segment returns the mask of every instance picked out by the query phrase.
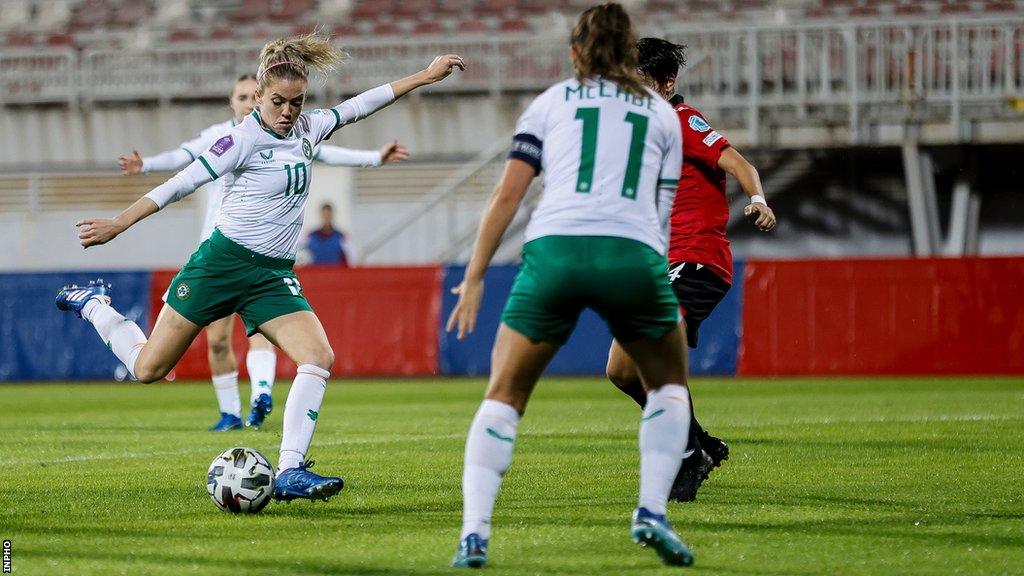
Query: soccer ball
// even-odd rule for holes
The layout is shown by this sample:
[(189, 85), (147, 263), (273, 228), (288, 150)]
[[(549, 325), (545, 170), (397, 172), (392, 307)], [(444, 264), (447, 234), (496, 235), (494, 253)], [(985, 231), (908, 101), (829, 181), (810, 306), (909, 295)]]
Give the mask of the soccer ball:
[(210, 497), (221, 510), (237, 513), (258, 513), (269, 503), (274, 491), (274, 469), (264, 455), (250, 448), (234, 447), (223, 452), (214, 459), (209, 468), (207, 476), (207, 486)]

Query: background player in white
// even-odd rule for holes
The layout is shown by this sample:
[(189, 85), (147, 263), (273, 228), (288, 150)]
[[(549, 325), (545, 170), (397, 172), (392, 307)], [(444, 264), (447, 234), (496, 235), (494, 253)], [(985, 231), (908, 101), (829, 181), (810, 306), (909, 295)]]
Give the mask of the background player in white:
[[(176, 171), (182, 169), (252, 112), (255, 104), (256, 78), (253, 74), (245, 74), (237, 78), (228, 101), (232, 114), (232, 119), (210, 126), (177, 148), (144, 158), (134, 149), (132, 154), (119, 157), (119, 164), (125, 176), (158, 171)], [(242, 428), (241, 407), (238, 388), (238, 370), (232, 342), (235, 314), (210, 323), (206, 330), (207, 342), (207, 356), (220, 414), (219, 420), (211, 427), (210, 431), (226, 431)], [(250, 411), (244, 425), (258, 429), (273, 409), (272, 390), (276, 374), (276, 353), (272, 344), (260, 333), (249, 337), (249, 347), (246, 357), (246, 365), (250, 381)], [(329, 165), (363, 167), (376, 166), (408, 159), (408, 149), (394, 140), (377, 150), (355, 150), (323, 144), (314, 148), (314, 159)], [(221, 206), (224, 189), (224, 180), (220, 179), (207, 186), (207, 205), (200, 243), (212, 235)]]
[(449, 331), (457, 327), (460, 339), (473, 330), (482, 296), (484, 273), (534, 177), (543, 170), (543, 194), (527, 228), (520, 270), (504, 310), (493, 352), (489, 388), (470, 428), (466, 444), (463, 481), (463, 527), (453, 567), (480, 567), (486, 563), (492, 512), (503, 475), (509, 468), (518, 424), (533, 389), (545, 367), (572, 332), (581, 311), (588, 307), (598, 312), (638, 367), (649, 394), (640, 425), (640, 492), (630, 534), (636, 542), (653, 547), (666, 564), (689, 565), (694, 559), (666, 520), (667, 499), (686, 447), (691, 412), (679, 312), (666, 273), (667, 222), (682, 162), (682, 143), (679, 122), (669, 103), (644, 85), (637, 70), (636, 36), (623, 6), (611, 2), (588, 9), (579, 17), (572, 32), (571, 51), (576, 77), (554, 85), (533, 101), (519, 119), (510, 158), (483, 214), (472, 258), (462, 283), (454, 290), (460, 298), (448, 322)]
[(304, 296), (292, 270), (307, 198), (314, 147), (342, 127), (372, 114), (410, 91), (446, 78), (455, 67), (465, 68), (460, 56), (438, 56), (427, 68), (408, 77), (375, 88), (330, 108), (301, 113), (311, 70), (326, 74), (343, 58), (323, 36), (314, 34), (269, 42), (261, 51), (257, 79), (257, 108), (183, 170), (115, 217), (79, 220), (81, 245), (88, 247), (104, 244), (167, 204), (193, 193), (199, 187), (226, 175), (223, 203), (214, 233), (203, 243), (176, 277), (149, 340), (134, 322), (129, 321), (110, 306), (110, 286), (96, 280), (86, 287), (65, 287), (55, 301), (59, 309), (73, 311), (92, 323), (100, 336), (139, 381), (153, 382), (167, 375), (205, 325), (238, 311), (250, 335), (259, 331), (299, 365), (285, 408), (275, 499), (288, 500), (298, 498), (325, 499), (343, 488), (342, 478), (320, 476), (308, 470), (312, 463), (305, 460), (335, 356), (323, 328)]

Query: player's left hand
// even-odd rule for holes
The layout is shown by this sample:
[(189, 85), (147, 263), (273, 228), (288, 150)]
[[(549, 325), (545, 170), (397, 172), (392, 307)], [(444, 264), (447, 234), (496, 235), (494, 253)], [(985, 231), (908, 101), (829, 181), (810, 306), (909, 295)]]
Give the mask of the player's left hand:
[(382, 146), (379, 150), (380, 156), (381, 154), (382, 165), (391, 162), (399, 162), (408, 159), (409, 153), (407, 148), (396, 140)]
[(451, 332), (457, 325), (457, 339), (462, 340), (474, 331), (483, 292), (483, 281), (464, 280), (460, 285), (452, 289), (452, 293), (459, 297), (458, 301), (450, 316), (446, 325), (446, 332)]
[(772, 210), (766, 205), (758, 203), (751, 203), (745, 207), (744, 212), (745, 216), (752, 219), (756, 217), (754, 224), (760, 231), (765, 232), (772, 230), (776, 224), (776, 219)]
[(464, 71), (466, 67), (465, 63), (460, 56), (451, 54), (437, 56), (425, 70), (429, 84), (442, 80), (452, 73), (456, 67)]
[(86, 219), (78, 221), (75, 225), (79, 228), (79, 240), (84, 249), (92, 246), (105, 244), (117, 236), (123, 231), (123, 227), (117, 223), (115, 219), (103, 218), (101, 219)]

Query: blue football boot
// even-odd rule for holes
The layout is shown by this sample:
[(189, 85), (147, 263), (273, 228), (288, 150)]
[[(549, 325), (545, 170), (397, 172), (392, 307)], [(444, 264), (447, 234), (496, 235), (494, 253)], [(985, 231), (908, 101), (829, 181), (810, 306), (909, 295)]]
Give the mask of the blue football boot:
[(325, 501), (342, 490), (345, 482), (339, 477), (328, 477), (320, 476), (307, 470), (314, 465), (314, 461), (309, 460), (295, 468), (288, 469), (278, 474), (275, 482), (274, 493), (274, 499), (280, 501), (288, 501), (296, 499), (324, 500)]
[(81, 287), (74, 284), (62, 288), (58, 293), (55, 301), (57, 308), (63, 311), (73, 311), (78, 317), (82, 319), (82, 309), (89, 300), (97, 298), (105, 304), (109, 304), (112, 287), (101, 278), (89, 282), (87, 286)]
[(487, 554), (488, 540), (481, 538), (478, 534), (472, 533), (461, 540), (456, 554), (452, 562), (451, 566), (457, 568), (480, 568), (485, 566), (487, 561)]
[(272, 412), (273, 406), (273, 401), (271, 395), (266, 393), (260, 394), (253, 404), (245, 425), (255, 429), (259, 429), (267, 416)]
[(220, 432), (241, 429), (243, 426), (242, 420), (237, 416), (227, 413), (221, 413), (219, 421), (209, 428), (210, 431)]
[(645, 508), (641, 507), (634, 511), (632, 521), (631, 534), (633, 541), (645, 547), (653, 548), (664, 564), (675, 566), (688, 566), (693, 564), (694, 558), (692, 553), (673, 530), (664, 515), (653, 514)]

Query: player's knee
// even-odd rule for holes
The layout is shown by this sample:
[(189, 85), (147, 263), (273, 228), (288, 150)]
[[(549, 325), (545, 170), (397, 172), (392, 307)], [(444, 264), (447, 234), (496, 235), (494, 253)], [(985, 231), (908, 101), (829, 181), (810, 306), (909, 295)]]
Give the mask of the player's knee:
[(616, 386), (622, 389), (626, 389), (636, 385), (640, 380), (638, 375), (635, 370), (628, 366), (624, 366), (620, 363), (610, 361), (606, 367), (606, 377)]
[(208, 335), (208, 353), (213, 358), (222, 358), (231, 354), (230, 338), (227, 336), (223, 336), (219, 335), (215, 336)]
[(335, 355), (333, 349), (328, 345), (327, 345), (317, 350), (313, 351), (306, 355), (306, 360), (302, 363), (314, 365), (324, 370), (329, 371), (331, 370), (335, 360)]
[(137, 362), (135, 368), (134, 377), (140, 382), (146, 384), (155, 382), (165, 377), (170, 372), (170, 366), (164, 366), (142, 362)]

